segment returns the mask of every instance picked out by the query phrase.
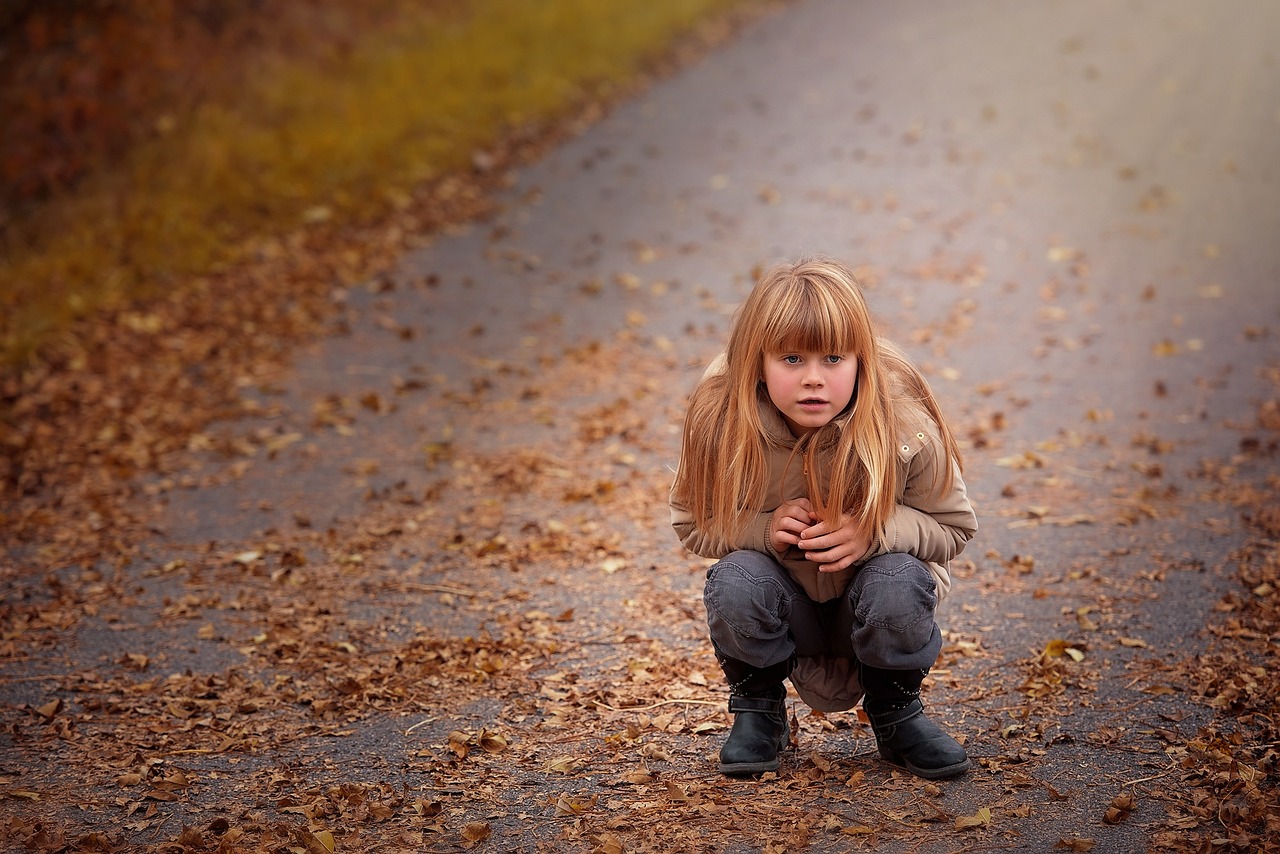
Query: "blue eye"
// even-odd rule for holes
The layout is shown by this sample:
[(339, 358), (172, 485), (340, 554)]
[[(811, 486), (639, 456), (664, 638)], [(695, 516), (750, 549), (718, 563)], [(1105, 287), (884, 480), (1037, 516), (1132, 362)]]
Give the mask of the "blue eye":
[(844, 356), (835, 354), (829, 354), (826, 358), (829, 363), (834, 364), (838, 363), (844, 360)]
[(783, 361), (789, 364), (798, 364), (801, 360), (799, 356), (794, 354), (789, 354), (782, 357)]

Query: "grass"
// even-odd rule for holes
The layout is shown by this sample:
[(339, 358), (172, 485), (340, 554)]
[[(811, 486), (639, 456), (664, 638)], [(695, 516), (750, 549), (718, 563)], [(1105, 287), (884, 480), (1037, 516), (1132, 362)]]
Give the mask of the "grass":
[(447, 10), (409, 14), (395, 28), (362, 35), (348, 53), (321, 61), (296, 62), (280, 56), (262, 66), (242, 91), (203, 104), (168, 133), (136, 148), (112, 167), (90, 177), (71, 196), (50, 200), (19, 223), (0, 248), (0, 361), (15, 365), (85, 315), (160, 295), (233, 260), (249, 239), (286, 234), (308, 220), (359, 221), (389, 211), (418, 184), (467, 166), (473, 153), (515, 126), (542, 123), (631, 77), (678, 36), (705, 18), (745, 4), (745, 0), (631, 0), (609, 4), (593, 0), (466, 0)]

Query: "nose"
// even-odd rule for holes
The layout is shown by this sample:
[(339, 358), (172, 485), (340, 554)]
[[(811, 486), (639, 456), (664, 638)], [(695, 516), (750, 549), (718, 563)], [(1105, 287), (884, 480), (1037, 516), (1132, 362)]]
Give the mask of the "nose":
[(809, 362), (803, 378), (803, 385), (807, 388), (820, 388), (824, 383), (820, 367), (816, 362)]

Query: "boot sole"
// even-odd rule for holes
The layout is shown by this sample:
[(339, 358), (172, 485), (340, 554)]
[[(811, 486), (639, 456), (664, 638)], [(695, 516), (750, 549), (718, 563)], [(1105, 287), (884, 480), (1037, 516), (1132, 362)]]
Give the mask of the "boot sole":
[(967, 758), (959, 763), (939, 768), (922, 768), (914, 765), (894, 754), (881, 752), (882, 759), (890, 764), (903, 769), (918, 777), (929, 780), (935, 780), (946, 779), (958, 776), (970, 770), (972, 766), (971, 760)]
[(754, 763), (719, 763), (719, 771), (728, 776), (748, 776), (777, 770), (780, 766), (780, 760), (775, 758), (774, 760)]

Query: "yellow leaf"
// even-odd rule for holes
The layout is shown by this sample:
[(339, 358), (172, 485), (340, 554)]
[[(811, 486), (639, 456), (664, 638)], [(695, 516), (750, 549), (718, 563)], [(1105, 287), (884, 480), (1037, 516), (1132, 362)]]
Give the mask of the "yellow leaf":
[(1061, 657), (1065, 652), (1067, 645), (1067, 641), (1060, 639), (1053, 639), (1047, 643), (1043, 651), (1043, 656), (1048, 658)]
[(1076, 614), (1077, 622), (1081, 629), (1088, 631), (1097, 631), (1098, 625), (1089, 618), (1088, 614), (1095, 609), (1093, 606), (1084, 606), (1077, 609)]
[(955, 829), (958, 830), (989, 826), (992, 819), (992, 815), (989, 807), (980, 807), (973, 816), (958, 816), (955, 821)]
[(1018, 469), (1040, 468), (1044, 466), (1044, 461), (1042, 457), (1030, 451), (1020, 453), (1003, 457), (996, 460), (996, 465), (1003, 467)]
[(305, 839), (307, 851), (313, 854), (333, 854), (336, 849), (336, 841), (332, 833), (326, 830), (321, 830), (308, 833)]
[(288, 446), (299, 441), (303, 438), (303, 434), (296, 432), (292, 432), (283, 435), (275, 436), (265, 442), (264, 446), (269, 453), (276, 453)]
[(550, 761), (544, 765), (544, 770), (564, 774), (569, 774), (583, 767), (584, 763), (581, 759), (571, 756), (564, 756)]

